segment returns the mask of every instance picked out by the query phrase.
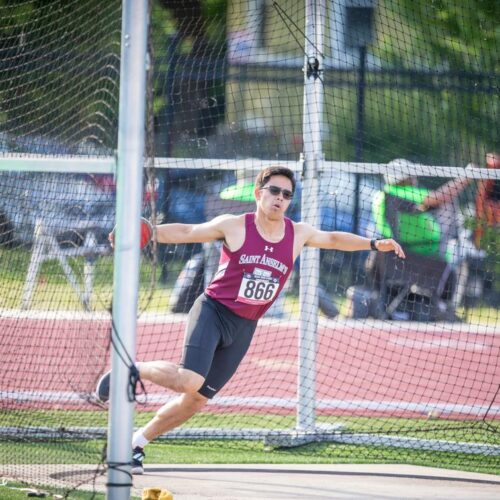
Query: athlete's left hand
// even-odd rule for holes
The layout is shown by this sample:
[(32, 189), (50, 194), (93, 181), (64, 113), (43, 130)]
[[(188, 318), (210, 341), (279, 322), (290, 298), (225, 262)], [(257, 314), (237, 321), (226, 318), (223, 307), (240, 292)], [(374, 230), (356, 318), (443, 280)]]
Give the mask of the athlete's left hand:
[(387, 252), (394, 251), (397, 256), (404, 259), (406, 256), (402, 248), (399, 243), (392, 239), (380, 239), (375, 242), (375, 245), (378, 251), (383, 252)]

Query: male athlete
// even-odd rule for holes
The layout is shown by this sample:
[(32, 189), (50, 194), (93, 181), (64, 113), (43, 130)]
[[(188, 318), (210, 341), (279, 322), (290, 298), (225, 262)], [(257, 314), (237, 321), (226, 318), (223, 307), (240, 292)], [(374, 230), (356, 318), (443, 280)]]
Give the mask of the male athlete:
[[(304, 222), (296, 223), (284, 216), (293, 196), (296, 184), (293, 172), (286, 167), (271, 167), (263, 170), (257, 175), (254, 191), (257, 212), (240, 215), (221, 215), (208, 222), (200, 224), (171, 223), (156, 226), (156, 238), (159, 243), (201, 243), (219, 240), (223, 242), (219, 267), (211, 283), (193, 305), (188, 316), (182, 361), (178, 364), (161, 360), (136, 363), (140, 377), (180, 394), (176, 399), (164, 405), (148, 424), (134, 433), (132, 444), (133, 451), (132, 474), (143, 474), (144, 446), (162, 434), (180, 425), (202, 409), (209, 399), (213, 398), (232, 377), (248, 349), (258, 322), (280, 293), (293, 268), (294, 262), (305, 245), (318, 248), (348, 251), (366, 250), (393, 251), (401, 258), (406, 257), (399, 244), (392, 239), (371, 240), (351, 233), (321, 231)], [(98, 382), (97, 393), (102, 401), (109, 399), (109, 372)]]

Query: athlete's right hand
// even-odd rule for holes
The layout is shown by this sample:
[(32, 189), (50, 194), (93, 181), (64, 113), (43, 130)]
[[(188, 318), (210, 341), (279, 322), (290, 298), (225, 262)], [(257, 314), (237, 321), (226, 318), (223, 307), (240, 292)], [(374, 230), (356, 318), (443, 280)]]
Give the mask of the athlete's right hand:
[(113, 228), (113, 230), (109, 233), (108, 238), (108, 240), (112, 249), (114, 249), (114, 238), (115, 228)]
[[(151, 223), (145, 218), (141, 216), (140, 223), (140, 250), (144, 249), (150, 242), (153, 236), (153, 227)], [(114, 239), (115, 237), (116, 225), (108, 235), (108, 239), (112, 248), (114, 249)]]

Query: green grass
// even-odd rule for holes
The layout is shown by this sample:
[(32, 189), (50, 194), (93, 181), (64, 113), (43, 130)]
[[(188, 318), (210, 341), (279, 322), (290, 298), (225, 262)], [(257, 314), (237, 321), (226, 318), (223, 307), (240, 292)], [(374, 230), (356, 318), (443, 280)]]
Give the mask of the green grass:
[[(293, 448), (266, 447), (261, 441), (222, 440), (208, 439), (200, 441), (187, 440), (159, 441), (149, 444), (146, 450), (147, 458), (146, 463), (155, 464), (344, 464), (376, 463), (383, 464), (400, 463), (494, 474), (500, 475), (499, 457), (469, 454), (405, 449), (383, 446), (368, 446), (327, 443), (313, 443)], [(71, 464), (95, 464), (99, 463), (104, 444), (104, 440), (94, 440), (86, 442), (62, 440), (58, 442), (32, 443), (2, 443), (1, 461), (15, 464), (28, 462), (36, 464), (50, 463)]]
[[(315, 443), (295, 448), (267, 448), (262, 441), (223, 440), (209, 439), (200, 441), (181, 440), (156, 442), (148, 446), (148, 463), (405, 463), (486, 472), (500, 475), (500, 457), (432, 451), (412, 450), (383, 446), (365, 446), (328, 443)], [(319, 416), (318, 423), (340, 423), (344, 425), (342, 432), (347, 434), (365, 433), (415, 438), (500, 445), (500, 421), (456, 421), (445, 419), (427, 419), (348, 417)], [(101, 440), (54, 439), (50, 440), (12, 443), (6, 440), (0, 448), (0, 463), (25, 463), (28, 456), (30, 463), (46, 463), (49, 456), (51, 463), (98, 463), (105, 443)], [(2, 426), (18, 426), (22, 421), (25, 425), (51, 427), (107, 427), (107, 412), (101, 411), (78, 412), (74, 411), (2, 411), (0, 415)], [(233, 428), (237, 421), (239, 428), (294, 429), (295, 416), (249, 414), (227, 415), (201, 413), (189, 420), (185, 427), (223, 428)], [(152, 416), (153, 412), (140, 412), (136, 415), (135, 426), (144, 425)]]
[[(49, 485), (23, 483), (15, 481), (6, 481), (4, 484), (0, 483), (0, 498), (3, 500), (26, 500), (28, 491), (32, 490), (41, 493), (45, 493), (48, 498), (64, 498), (67, 500), (86, 500), (90, 499), (95, 500), (105, 500), (107, 494), (84, 490), (76, 490), (68, 491), (55, 488)], [(131, 496), (131, 500), (139, 499), (139, 497)]]
[[(0, 498), (3, 500), (26, 500), (28, 491), (26, 489), (34, 490), (45, 493), (50, 497), (54, 498), (54, 495), (61, 495), (66, 493), (49, 486), (23, 484), (18, 482), (8, 482), (4, 485), (0, 485)], [(96, 493), (93, 497), (93, 493), (89, 491), (71, 491), (66, 498), (69, 500), (76, 500), (93, 498), (95, 500), (103, 500), (106, 498), (105, 494)]]
[[(57, 261), (51, 260), (43, 263), (39, 272), (30, 307), (35, 310), (66, 310), (83, 311), (83, 307)], [(16, 309), (21, 307), (22, 294), (30, 260), (31, 253), (24, 249), (7, 250), (0, 248), (0, 307), (8, 309)], [(153, 287), (151, 282), (152, 268), (150, 260), (144, 255), (140, 270), (139, 310), (158, 311), (165, 312), (168, 308), (168, 304), (175, 278), (183, 265), (180, 261), (171, 263), (170, 279), (166, 286), (159, 283), (157, 279)], [(113, 256), (102, 256), (94, 263), (94, 276), (92, 300), (92, 309), (97, 312), (108, 310), (112, 301), (113, 263)], [(72, 270), (83, 289), (84, 261), (82, 257), (67, 259)]]
[[(327, 464), (403, 464), (432, 467), (500, 475), (500, 457), (493, 456), (398, 448), (385, 446), (363, 446), (326, 442), (309, 444), (293, 448), (266, 446), (263, 441), (225, 440), (210, 439), (202, 440), (177, 439), (173, 440), (158, 440), (147, 446), (146, 453), (146, 464), (229, 464)], [(444, 419), (342, 417), (320, 416), (317, 423), (343, 423), (345, 433), (370, 433), (374, 436), (384, 435), (500, 445), (500, 421), (455, 421)], [(18, 439), (0, 441), (0, 464), (87, 464), (90, 471), (102, 461), (105, 439), (50, 439), (25, 441)], [(0, 421), (2, 426), (20, 426), (20, 421), (23, 425), (59, 428), (80, 427), (107, 427), (107, 411), (4, 411), (0, 411)], [(202, 413), (193, 417), (184, 427), (233, 428), (236, 421), (241, 428), (293, 429), (295, 422), (295, 416), (251, 414), (227, 415)], [(0, 487), (0, 498), (10, 500), (24, 499), (26, 493)], [(154, 412), (137, 412), (135, 420), (135, 426), (144, 425), (152, 416)], [(90, 498), (91, 492), (69, 492), (70, 499)], [(29, 485), (45, 491), (53, 491), (50, 487), (38, 486), (34, 479)], [(105, 498), (98, 494), (97, 499)]]
[(150, 444), (147, 449), (147, 463), (227, 464), (327, 464), (388, 464), (396, 464), (400, 463), (495, 474), (500, 474), (500, 467), (497, 457), (488, 457), (432, 451), (421, 451), (405, 450), (386, 447), (373, 447), (328, 443), (314, 443), (295, 448), (280, 448), (266, 449), (261, 442), (229, 443), (222, 441), (205, 441), (201, 443), (186, 443)]
[[(435, 439), (451, 439), (451, 433), (462, 442), (481, 442), (500, 445), (500, 421), (456, 420), (441, 418), (388, 418), (336, 416), (317, 416), (317, 424), (334, 424), (343, 423), (345, 432), (356, 432), (383, 433)], [(108, 411), (30, 410), (0, 410), (0, 421), (2, 426), (28, 426), (47, 427), (57, 429), (63, 427), (67, 429), (71, 427), (107, 427)], [(240, 429), (251, 428), (262, 429), (292, 429), (295, 425), (295, 415), (285, 415), (240, 413), (223, 414), (203, 412), (194, 416), (184, 424), (184, 428), (234, 428), (236, 421)], [(154, 412), (137, 411), (135, 415), (135, 426), (143, 426), (154, 416)]]
[[(378, 463), (393, 464), (403, 463), (412, 465), (444, 468), (500, 475), (499, 458), (438, 452), (402, 450), (384, 447), (380, 448), (320, 443), (289, 449), (266, 449), (261, 442), (232, 442), (208, 440), (200, 442), (181, 441), (162, 443), (153, 443), (147, 446), (146, 468), (148, 463), (153, 464), (288, 464), (374, 464)], [(13, 444), (6, 445), (2, 444), (3, 452), (11, 457), (11, 462), (20, 459), (22, 464), (31, 453), (43, 455), (58, 456), (67, 443), (45, 444), (41, 451), (39, 445)], [(4, 500), (19, 500), (26, 497), (26, 493), (0, 487), (0, 497)], [(68, 498), (77, 500), (90, 497), (90, 492), (80, 492), (72, 491)], [(66, 453), (61, 457), (66, 459), (60, 463), (81, 463), (77, 455), (73, 459)], [(94, 447), (96, 455), (101, 452), (104, 443), (100, 441), (93, 441), (90, 446)], [(55, 491), (52, 487), (30, 485), (45, 491)], [(95, 499), (103, 499), (104, 495), (96, 495)]]

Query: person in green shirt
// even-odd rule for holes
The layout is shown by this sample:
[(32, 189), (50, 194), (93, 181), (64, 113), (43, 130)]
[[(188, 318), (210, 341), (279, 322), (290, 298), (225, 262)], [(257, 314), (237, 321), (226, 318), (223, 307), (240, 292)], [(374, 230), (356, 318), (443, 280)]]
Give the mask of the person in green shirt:
[[(432, 258), (443, 263), (446, 267), (443, 276), (450, 272), (455, 276), (453, 288), (446, 305), (447, 310), (454, 311), (462, 303), (469, 277), (469, 257), (484, 259), (484, 252), (475, 247), (467, 230), (463, 227), (458, 200), (459, 196), (471, 183), (474, 179), (462, 177), (451, 179), (438, 188), (433, 190), (419, 186), (417, 177), (409, 173), (418, 172), (418, 166), (406, 159), (397, 159), (389, 162), (390, 171), (384, 176), (385, 184), (382, 190), (375, 195), (372, 206), (376, 235), (385, 238), (396, 238), (408, 253)], [(377, 274), (376, 256), (370, 255), (365, 264), (366, 271), (374, 278)], [(427, 262), (423, 257), (422, 262), (422, 272), (426, 272)], [(478, 168), (473, 164), (469, 164), (466, 168)]]
[(451, 263), (456, 262), (459, 256), (449, 249), (456, 249), (456, 245), (450, 245), (450, 241), (458, 239), (460, 227), (458, 219), (459, 210), (458, 203), (458, 195), (472, 182), (471, 178), (458, 178), (450, 180), (435, 190), (419, 187), (417, 177), (407, 173), (411, 171), (417, 171), (417, 166), (408, 160), (402, 159), (395, 159), (388, 164), (394, 171), (384, 175), (385, 183), (382, 191), (376, 194), (373, 201), (373, 211), (377, 233), (383, 237), (398, 237), (400, 242), (411, 252), (439, 258)]

